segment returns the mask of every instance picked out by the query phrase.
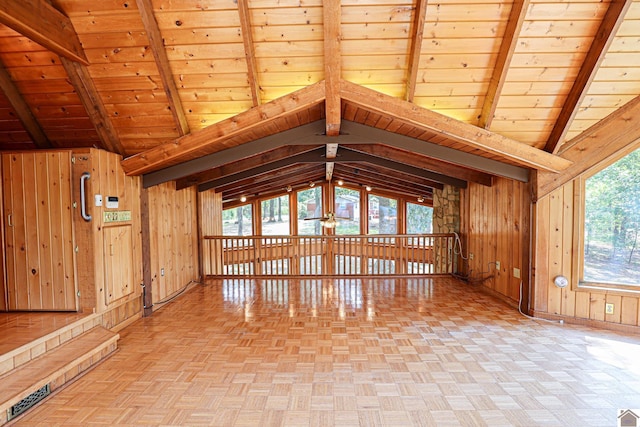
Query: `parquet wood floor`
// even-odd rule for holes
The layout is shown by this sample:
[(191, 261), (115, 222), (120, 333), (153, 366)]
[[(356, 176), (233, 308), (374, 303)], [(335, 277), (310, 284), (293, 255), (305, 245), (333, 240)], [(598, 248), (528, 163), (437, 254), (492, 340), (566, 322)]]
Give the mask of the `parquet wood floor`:
[(163, 308), (120, 331), (119, 352), (17, 420), (17, 425), (32, 426), (142, 425), (245, 426), (616, 426), (618, 409), (640, 408), (640, 337), (570, 325), (561, 325), (525, 318), (516, 311), (466, 285), (449, 278), (426, 279), (258, 280), (211, 281), (187, 292)]

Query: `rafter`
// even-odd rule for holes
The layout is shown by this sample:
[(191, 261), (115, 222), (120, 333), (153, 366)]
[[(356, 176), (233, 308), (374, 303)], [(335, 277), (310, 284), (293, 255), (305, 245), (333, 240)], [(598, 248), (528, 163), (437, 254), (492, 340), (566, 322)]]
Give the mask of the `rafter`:
[(594, 77), (627, 11), (633, 0), (612, 0), (596, 34), (579, 72), (561, 110), (545, 146), (545, 150), (554, 154), (558, 152), (562, 143)]
[[(325, 156), (328, 161), (335, 158), (337, 154), (338, 147), (338, 143), (331, 143), (326, 145), (326, 152)], [(327, 181), (331, 181), (333, 174), (334, 166), (334, 162), (327, 161), (326, 166), (325, 176)]]
[(258, 73), (253, 36), (250, 13), (248, 4), (248, 0), (237, 0), (240, 22), (248, 73), (248, 80), (254, 107), (255, 106), (261, 105), (260, 86), (258, 78)]
[(336, 177), (342, 180), (349, 185), (368, 185), (388, 192), (408, 194), (414, 196), (428, 196), (432, 195), (433, 191), (432, 187), (422, 186), (418, 184), (414, 185), (409, 182), (386, 176), (382, 176), (378, 173), (371, 173), (360, 169), (354, 166), (346, 165), (338, 165), (335, 171)]
[(575, 163), (560, 174), (538, 172), (535, 198), (538, 199), (548, 194), (555, 189), (577, 177), (604, 159), (627, 154), (636, 149), (640, 140), (640, 95), (607, 117), (564, 144), (560, 154)]
[(151, 0), (136, 0), (137, 5), (149, 40), (151, 49), (163, 84), (164, 90), (180, 135), (187, 135), (190, 131), (185, 112), (180, 99), (178, 89), (174, 79), (155, 15), (154, 16), (153, 5)]
[(364, 162), (350, 163), (339, 164), (337, 169), (344, 170), (343, 168), (350, 168), (354, 173), (377, 178), (382, 182), (386, 180), (394, 180), (388, 182), (387, 187), (391, 186), (393, 188), (396, 184), (405, 186), (409, 188), (416, 187), (422, 189), (426, 188), (433, 189), (444, 189), (444, 184), (412, 174)]
[(41, 126), (37, 120), (29, 106), (23, 98), (3, 64), (0, 63), (0, 88), (13, 108), (17, 116), (25, 130), (29, 135), (32, 141), (37, 148), (49, 148), (52, 146)]
[(99, 136), (104, 148), (109, 151), (122, 155), (126, 154), (117, 133), (110, 119), (107, 111), (86, 67), (79, 63), (71, 61), (61, 56), (61, 62), (65, 69), (70, 80)]
[(326, 111), (326, 135), (331, 136), (336, 136), (340, 134), (341, 118), (341, 105), (340, 92), (341, 70), (341, 36), (340, 32), (341, 14), (341, 2), (338, 0), (324, 0), (323, 7), (324, 54), (326, 93), (325, 107)]
[(478, 126), (485, 129), (489, 129), (493, 120), (499, 97), (502, 90), (513, 55), (516, 48), (517, 42), (529, 5), (529, 0), (514, 0), (501, 45), (487, 91), (479, 118), (478, 122)]
[(385, 145), (377, 144), (346, 144), (342, 147), (352, 150), (365, 153), (382, 158), (391, 159), (409, 165), (429, 170), (437, 173), (444, 174), (463, 180), (474, 182), (483, 185), (488, 186), (492, 186), (492, 176), (489, 174), (462, 167), (454, 164), (417, 154), (418, 153), (403, 150)]
[(89, 65), (83, 49), (73, 26), (69, 18), (55, 8), (47, 0), (2, 0), (0, 4), (0, 22), (51, 51), (70, 60)]
[(409, 102), (413, 102), (417, 80), (417, 76), (419, 68), (420, 56), (422, 47), (424, 27), (425, 23), (427, 6), (428, 0), (417, 0), (416, 3), (412, 27), (411, 46), (409, 56), (409, 62), (406, 86), (405, 100)]
[(341, 86), (341, 95), (343, 99), (367, 109), (386, 115), (395, 117), (399, 120), (418, 128), (435, 132), (464, 145), (501, 158), (529, 168), (559, 172), (570, 166), (571, 162), (565, 159), (535, 148), (528, 145), (454, 119), (382, 93), (343, 80)]
[(193, 185), (197, 185), (216, 180), (224, 176), (244, 171), (266, 164), (285, 159), (289, 157), (314, 150), (321, 146), (297, 146), (289, 145), (276, 148), (267, 152), (230, 162), (221, 164), (217, 162), (212, 162), (212, 168), (207, 170), (176, 179), (176, 189), (179, 190)]
[(228, 141), (230, 137), (248, 132), (254, 129), (264, 127), (276, 119), (289, 114), (294, 114), (299, 111), (322, 102), (324, 98), (324, 80), (290, 94), (253, 108), (201, 130), (182, 137), (174, 141), (160, 145), (146, 151), (124, 159), (122, 165), (126, 175), (138, 175), (148, 173), (239, 145)]

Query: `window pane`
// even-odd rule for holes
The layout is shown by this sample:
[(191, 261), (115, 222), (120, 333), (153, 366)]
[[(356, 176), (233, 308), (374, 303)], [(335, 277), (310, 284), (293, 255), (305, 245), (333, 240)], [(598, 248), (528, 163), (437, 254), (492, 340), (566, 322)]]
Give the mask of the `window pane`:
[(359, 191), (341, 187), (335, 187), (335, 213), (338, 224), (335, 229), (335, 233), (341, 235), (355, 235), (360, 234), (360, 193)]
[(223, 236), (247, 236), (253, 234), (252, 223), (252, 206), (249, 204), (223, 210)]
[(592, 282), (634, 285), (640, 284), (640, 258), (638, 245), (640, 226), (640, 151), (636, 151), (586, 180), (586, 187), (584, 237), (584, 263), (583, 280)]
[(313, 188), (297, 192), (298, 222), (298, 235), (322, 235), (322, 228), (319, 220), (305, 220), (305, 218), (321, 218), (324, 213), (322, 206), (322, 187), (315, 187)]
[(262, 201), (261, 203), (262, 225), (262, 235), (266, 236), (281, 235), (290, 235), (289, 216), (289, 198), (287, 194), (282, 196)]
[(411, 203), (407, 203), (407, 215), (406, 222), (407, 234), (430, 234), (433, 230), (432, 224), (433, 214), (433, 209), (432, 207)]
[(368, 194), (368, 234), (397, 234), (397, 200), (372, 194)]

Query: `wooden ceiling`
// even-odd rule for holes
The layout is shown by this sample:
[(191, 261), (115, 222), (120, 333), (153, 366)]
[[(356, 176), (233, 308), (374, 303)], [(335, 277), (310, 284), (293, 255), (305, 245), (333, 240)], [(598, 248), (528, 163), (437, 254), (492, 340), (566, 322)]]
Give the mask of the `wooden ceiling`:
[(590, 1), (512, 0), (446, 0), (441, 2), (378, 0), (52, 0), (3, 0), (0, 11), (0, 150), (88, 147), (95, 146), (122, 154), (126, 173), (145, 176), (145, 186), (175, 179), (178, 188), (196, 184), (202, 189), (215, 188), (230, 199), (243, 192), (283, 188), (330, 177), (421, 195), (448, 182), (461, 187), (472, 181), (489, 186), (494, 175), (526, 180), (531, 169), (553, 174), (568, 169), (573, 162), (563, 153), (598, 123), (640, 96), (640, 0)]

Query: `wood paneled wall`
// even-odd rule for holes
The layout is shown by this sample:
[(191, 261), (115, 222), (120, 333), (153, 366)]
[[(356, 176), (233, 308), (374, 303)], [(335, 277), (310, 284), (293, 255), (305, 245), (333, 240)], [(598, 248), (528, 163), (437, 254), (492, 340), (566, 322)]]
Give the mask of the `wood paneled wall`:
[[(495, 293), (503, 297), (513, 305), (517, 305), (520, 295), (520, 287), (523, 287), (523, 299), (526, 305), (527, 298), (529, 262), (530, 194), (529, 184), (502, 178), (497, 178), (491, 187), (470, 183), (468, 188), (461, 190), (461, 234), (466, 245), (462, 254), (470, 258), (462, 263), (467, 265), (461, 270), (469, 277), (469, 281), (474, 284), (480, 284)], [(501, 263), (498, 270), (496, 262)]]
[(195, 186), (176, 191), (174, 181), (148, 188), (149, 208), (149, 222), (151, 257), (152, 301), (156, 303), (176, 293), (190, 282), (199, 280), (198, 231), (197, 194)]
[[(121, 156), (98, 149), (79, 149), (74, 151), (73, 177), (74, 197), (78, 207), (74, 212), (74, 223), (76, 227), (78, 285), (81, 293), (81, 309), (102, 313), (131, 306), (130, 301), (140, 299), (142, 291), (142, 253), (140, 207), (141, 177), (127, 177), (121, 167)], [(87, 209), (92, 218), (89, 223), (80, 216), (80, 177), (85, 171), (92, 175), (87, 182)], [(111, 222), (104, 219), (107, 212), (130, 212), (130, 219)], [(108, 195), (118, 197), (118, 208), (108, 208), (106, 205)], [(102, 195), (103, 201), (102, 206), (95, 206), (95, 195)], [(119, 316), (118, 321), (127, 321), (127, 316)]]
[[(534, 244), (534, 265), (533, 272), (535, 287), (534, 309), (536, 314), (545, 315), (561, 316), (594, 321), (600, 321), (623, 325), (640, 326), (640, 297), (615, 291), (577, 289), (575, 285), (579, 279), (577, 267), (573, 265), (573, 252), (580, 250), (574, 235), (574, 221), (576, 217), (576, 210), (581, 208), (575, 196), (575, 186), (580, 184), (577, 179), (558, 188), (539, 200), (534, 206), (534, 223), (535, 227)], [(553, 280), (558, 275), (563, 275), (569, 279), (570, 286), (560, 289), (554, 285)], [(605, 313), (605, 303), (614, 303), (614, 314), (610, 315)]]
[(3, 219), (6, 247), (6, 285), (8, 297), (8, 305), (3, 302), (0, 306), (12, 310), (76, 310), (76, 291), (73, 228), (71, 213), (71, 152), (67, 151), (49, 152), (11, 153), (2, 155), (3, 197)]
[[(200, 236), (222, 236), (222, 193), (217, 193), (212, 189), (207, 191), (198, 193), (198, 205), (200, 221)], [(210, 240), (201, 239), (202, 271), (202, 276), (211, 275), (222, 274), (222, 266), (218, 261), (218, 257), (212, 256), (214, 250)]]

